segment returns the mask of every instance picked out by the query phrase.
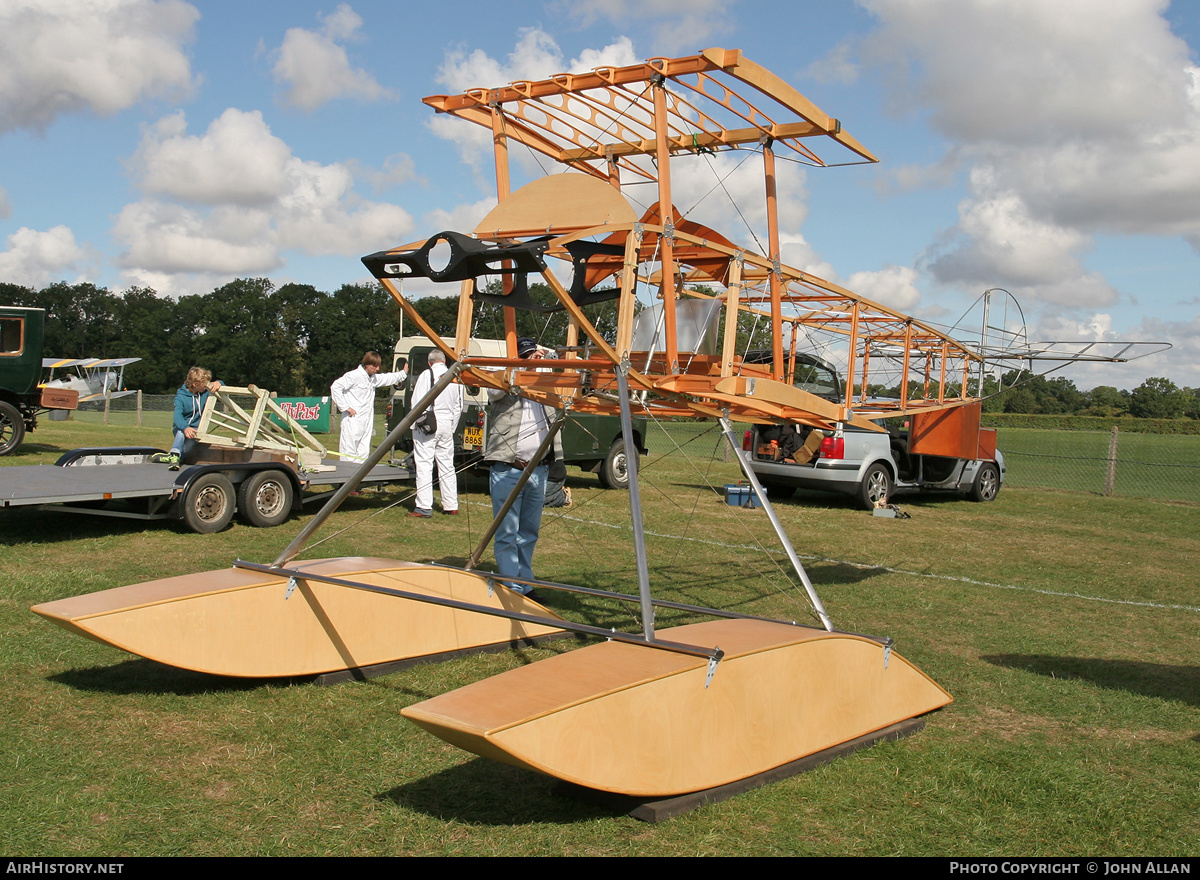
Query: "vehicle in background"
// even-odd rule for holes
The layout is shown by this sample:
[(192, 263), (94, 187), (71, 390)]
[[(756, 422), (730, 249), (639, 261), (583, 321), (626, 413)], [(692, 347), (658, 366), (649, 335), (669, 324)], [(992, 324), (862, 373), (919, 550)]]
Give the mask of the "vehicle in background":
[[(570, 413), (562, 431), (561, 436), (565, 463), (596, 474), (604, 488), (628, 488), (628, 450), (618, 416)], [(488, 431), (488, 389), (466, 385), (464, 389), (464, 410), (455, 434), (456, 466), (459, 470), (481, 462)], [(387, 422), (389, 432), (410, 410), (416, 380), (427, 367), (427, 356), (434, 349), (426, 337), (401, 337), (396, 344), (392, 369), (402, 361), (407, 361), (409, 374), (406, 381), (394, 389), (388, 403)], [(507, 355), (503, 340), (472, 339), (469, 354), (482, 357), (503, 357)], [(646, 418), (633, 418), (633, 448), (640, 454), (645, 454)], [(407, 433), (397, 443), (392, 452), (393, 459), (406, 459), (412, 452), (412, 433)], [(444, 339), (448, 346), (453, 347), (454, 340)]]
[(39, 386), (42, 364), (45, 318), (45, 310), (38, 308), (0, 306), (0, 455), (8, 454), (20, 446), (26, 433), (35, 430), (40, 412), (55, 410), (72, 410), (78, 407), (79, 394), (75, 390), (63, 388), (43, 388)]
[[(755, 426), (746, 432), (742, 452), (773, 500), (788, 497), (798, 488), (838, 492), (851, 497), (865, 510), (887, 505), (893, 496), (905, 493), (936, 491), (961, 493), (980, 503), (995, 500), (1007, 473), (1002, 453), (996, 449), (996, 430), (980, 427), (981, 406), (978, 402), (961, 407), (878, 421), (884, 430), (878, 433), (840, 422), (832, 433), (797, 424)], [(834, 368), (816, 357), (797, 354), (794, 385), (833, 402), (841, 399), (845, 389)], [(770, 352), (750, 351), (744, 361), (752, 363), (770, 362)]]

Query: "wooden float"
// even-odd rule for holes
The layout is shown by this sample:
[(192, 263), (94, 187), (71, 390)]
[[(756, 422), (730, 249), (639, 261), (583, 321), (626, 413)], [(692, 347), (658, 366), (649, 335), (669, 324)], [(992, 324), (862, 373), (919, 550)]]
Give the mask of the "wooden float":
[(239, 567), (157, 580), (41, 604), (31, 610), (67, 630), (171, 666), (220, 675), (246, 677), (286, 677), (312, 675), (513, 642), (563, 632), (555, 628), (318, 580), (323, 577), (350, 580), (367, 586), (407, 592), (552, 619), (557, 616), (530, 600), (497, 584), (491, 591), (487, 577), (442, 567), (372, 557), (348, 557), (306, 561), (295, 565), (296, 585), (289, 597), (289, 575), (266, 573)]
[(912, 664), (877, 641), (864, 636), (752, 619), (731, 619), (660, 630), (657, 636), (679, 643), (716, 646), (725, 652), (707, 686), (709, 660), (627, 643), (606, 642), (543, 660), (402, 709), (402, 715), (445, 741), (479, 755), (601, 791), (645, 797), (662, 797), (712, 788), (762, 772), (947, 705), (953, 698)]

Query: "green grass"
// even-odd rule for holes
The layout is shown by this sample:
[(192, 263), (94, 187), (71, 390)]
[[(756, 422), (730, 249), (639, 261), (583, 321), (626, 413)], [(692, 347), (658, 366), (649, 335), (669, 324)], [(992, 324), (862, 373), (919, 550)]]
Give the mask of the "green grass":
[[(946, 497), (901, 502), (911, 520), (874, 519), (835, 496), (801, 494), (776, 509), (838, 626), (897, 638), (897, 649), (955, 695), (920, 734), (655, 826), (558, 796), (551, 780), (463, 753), (402, 720), (399, 710), (421, 699), (566, 649), (568, 644), (421, 667), (367, 682), (330, 687), (228, 680), (170, 669), (69, 634), (28, 613), (31, 604), (145, 580), (226, 566), (237, 557), (269, 562), (309, 518), (309, 512), (269, 531), (234, 525), (218, 535), (198, 536), (175, 528), (22, 510), (0, 511), (0, 547), (6, 576), (0, 589), (0, 851), (15, 855), (1195, 855), (1200, 827), (1200, 673), (1194, 656), (1200, 601), (1195, 575), (1200, 549), (1194, 504), (1008, 488), (989, 506)], [(707, 485), (737, 479), (727, 462), (651, 456), (643, 484), (654, 590), (667, 598), (790, 618), (804, 617), (806, 604), (784, 573), (763, 513), (727, 507)], [(461, 501), (468, 515), (418, 522), (405, 518), (407, 489), (349, 500), (318, 537), (347, 528), (306, 556), (365, 554), (424, 560), (465, 558), (487, 522), (484, 485), (468, 481)], [(569, 478), (579, 505), (564, 514), (548, 512), (535, 564), (544, 577), (633, 592), (636, 584), (625, 494), (600, 490), (593, 475)], [(46, 422), (8, 465), (52, 460), (75, 444), (162, 443), (161, 431)], [(571, 596), (555, 606), (585, 622), (634, 628), (637, 610)]]

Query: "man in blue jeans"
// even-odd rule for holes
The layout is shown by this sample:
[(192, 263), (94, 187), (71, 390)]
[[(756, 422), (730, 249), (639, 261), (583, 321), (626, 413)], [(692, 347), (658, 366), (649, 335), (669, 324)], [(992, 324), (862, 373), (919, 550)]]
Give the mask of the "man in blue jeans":
[[(489, 435), (484, 457), (490, 464), (489, 486), (494, 516), (498, 513), (528, 464), (545, 438), (555, 417), (554, 409), (512, 393), (491, 389), (489, 393), (490, 405)], [(493, 551), (501, 575), (529, 579), (533, 577), (532, 560), (539, 533), (549, 463), (544, 459), (533, 471), (513, 506), (506, 515), (494, 537)], [(522, 336), (517, 343), (518, 358), (540, 359), (544, 354), (532, 339)], [(532, 588), (526, 584), (512, 583), (511, 588), (515, 591), (532, 597)], [(561, 443), (555, 437), (555, 454), (561, 457)]]

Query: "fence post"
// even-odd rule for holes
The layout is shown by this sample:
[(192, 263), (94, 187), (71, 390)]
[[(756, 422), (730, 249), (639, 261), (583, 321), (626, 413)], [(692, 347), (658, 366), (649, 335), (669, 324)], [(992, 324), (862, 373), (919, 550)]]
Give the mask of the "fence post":
[(1110, 496), (1114, 493), (1118, 445), (1118, 427), (1114, 425), (1111, 429), (1109, 443), (1104, 495)]
[(136, 396), (136, 425), (141, 428), (142, 424), (142, 411), (143, 401), (142, 397), (143, 393), (141, 389), (138, 389)]

